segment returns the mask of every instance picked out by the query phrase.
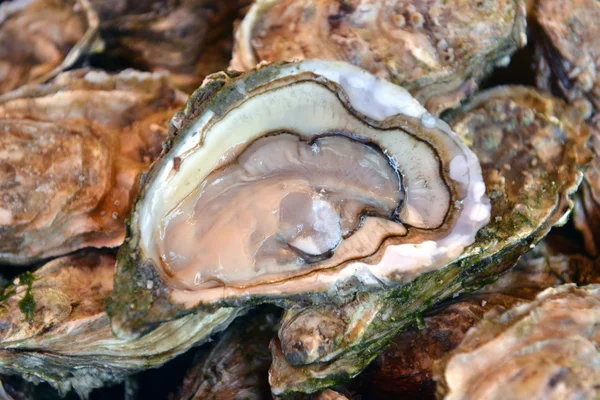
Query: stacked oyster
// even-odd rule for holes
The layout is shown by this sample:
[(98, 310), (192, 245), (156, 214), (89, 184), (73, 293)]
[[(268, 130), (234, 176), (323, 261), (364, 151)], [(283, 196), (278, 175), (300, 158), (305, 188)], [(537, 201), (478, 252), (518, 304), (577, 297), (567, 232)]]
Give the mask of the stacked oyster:
[[(51, 40), (34, 28), (20, 31), (22, 57), (0, 39), (0, 50), (16, 55), (0, 66), (6, 84), (0, 84), (0, 261), (8, 282), (0, 292), (0, 374), (13, 394), (15, 375), (37, 384), (45, 381), (64, 395), (72, 389), (84, 398), (98, 388), (127, 380), (128, 399), (146, 382), (142, 370), (157, 368), (224, 330), (215, 345), (202, 345), (179, 374), (184, 383), (170, 395), (177, 398), (348, 398), (434, 395), (452, 398), (493, 398), (509, 380), (516, 398), (597, 394), (598, 373), (586, 364), (598, 358), (594, 325), (598, 296), (597, 284), (595, 234), (597, 148), (593, 16), (600, 12), (597, 2), (525, 2), (521, 0), (449, 1), (254, 1), (113, 2), (15, 1), (0, 4), (0, 38), (24, 24), (43, 26), (47, 8), (60, 14), (63, 22)], [(514, 75), (524, 54), (535, 58), (538, 90)], [(563, 235), (576, 232), (568, 216), (576, 208), (575, 224), (584, 234), (565, 247)], [(550, 358), (553, 364), (531, 380), (526, 372)], [(578, 309), (568, 322), (559, 310)], [(527, 48), (526, 18), (533, 25)], [(536, 343), (546, 339), (557, 343), (542, 348)], [(494, 68), (510, 65), (502, 75)], [(539, 317), (540, 327), (527, 329)]]

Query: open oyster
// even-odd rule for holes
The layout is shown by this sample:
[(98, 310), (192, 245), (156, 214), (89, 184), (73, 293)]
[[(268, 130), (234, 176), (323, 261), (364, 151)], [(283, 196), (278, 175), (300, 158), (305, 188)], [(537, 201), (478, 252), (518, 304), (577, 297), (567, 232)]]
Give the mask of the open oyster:
[(249, 70), (262, 60), (271, 61), (317, 58), (347, 61), (406, 88), (430, 111), (436, 115), (445, 109), (456, 106), (466, 97), (476, 90), (481, 79), (497, 64), (506, 65), (515, 51), (526, 44), (526, 13), (524, 0), (490, 0), (475, 2), (462, 0), (440, 1), (369, 0), (365, 1), (309, 0), (256, 0), (236, 32), (236, 41), (231, 67), (238, 70)]
[(446, 400), (471, 399), (538, 399), (597, 398), (600, 381), (600, 354), (598, 350), (600, 343), (600, 285), (594, 285), (578, 288), (571, 284), (543, 291), (533, 302), (519, 306), (501, 315), (489, 314), (468, 333), (460, 345), (439, 367), (439, 380), (438, 391)]
[[(478, 230), (488, 222), (489, 206), (477, 158), (445, 124), (431, 115), (403, 89), (343, 62), (306, 61), (297, 63), (272, 64), (243, 75), (217, 74), (210, 76), (171, 123), (172, 134), (167, 144), (167, 152), (155, 163), (146, 180), (132, 214), (128, 238), (120, 250), (115, 286), (109, 310), (116, 333), (122, 336), (140, 335), (148, 324), (205, 305), (236, 305), (286, 299), (311, 302), (344, 301), (359, 291), (378, 290), (409, 281), (426, 272), (435, 271), (459, 257), (465, 247), (472, 243)], [(152, 289), (137, 283), (152, 279)]]
[[(161, 325), (151, 333), (138, 340), (128, 341), (115, 338), (111, 330), (109, 319), (104, 310), (104, 298), (112, 291), (115, 259), (114, 255), (97, 252), (89, 252), (68, 256), (54, 260), (34, 272), (34, 281), (29, 287), (22, 282), (18, 282), (15, 293), (2, 303), (0, 310), (0, 374), (18, 374), (34, 382), (46, 381), (63, 393), (73, 389), (85, 397), (92, 389), (122, 380), (126, 375), (145, 369), (159, 366), (208, 338), (210, 334), (223, 328), (243, 310), (224, 307), (212, 313), (201, 313), (191, 314)], [(29, 305), (23, 306), (23, 296), (31, 296)], [(23, 312), (31, 308), (32, 314), (29, 322)]]
[(98, 30), (98, 17), (87, 0), (9, 0), (0, 3), (0, 94), (17, 88), (25, 84), (39, 83), (49, 80), (62, 71), (70, 67), (96, 43)]
[(0, 159), (0, 262), (23, 264), (52, 256), (61, 255), (86, 246), (117, 246), (122, 242), (125, 232), (124, 219), (136, 194), (138, 177), (162, 151), (161, 145), (167, 135), (167, 123), (170, 117), (183, 103), (183, 98), (169, 85), (166, 75), (125, 71), (115, 76), (96, 71), (79, 70), (61, 74), (51, 84), (28, 86), (0, 96), (0, 151), (3, 155)]
[(492, 207), (490, 223), (479, 232), (476, 242), (456, 261), (439, 270), (419, 276), (406, 285), (384, 293), (364, 295), (342, 306), (318, 305), (307, 308), (293, 308), (286, 313), (276, 342), (273, 346), (274, 362), (269, 376), (274, 393), (285, 393), (297, 391), (312, 392), (339, 380), (355, 376), (389, 344), (401, 329), (420, 317), (420, 313), (436, 302), (456, 293), (472, 290), (482, 285), (488, 278), (509, 268), (556, 224), (564, 223), (573, 205), (570, 195), (575, 192), (582, 178), (582, 169), (592, 156), (585, 146), (589, 130), (578, 112), (560, 100), (524, 87), (499, 87), (478, 95), (454, 117), (450, 125), (478, 156)]
[(198, 87), (206, 75), (226, 68), (230, 58), (233, 44), (233, 21), (237, 16), (240, 9), (252, 0), (202, 0), (166, 1), (90, 0), (100, 19), (100, 31), (106, 44), (105, 53), (117, 59), (122, 59), (140, 69), (153, 71), (168, 70), (171, 78), (176, 86), (191, 92)]

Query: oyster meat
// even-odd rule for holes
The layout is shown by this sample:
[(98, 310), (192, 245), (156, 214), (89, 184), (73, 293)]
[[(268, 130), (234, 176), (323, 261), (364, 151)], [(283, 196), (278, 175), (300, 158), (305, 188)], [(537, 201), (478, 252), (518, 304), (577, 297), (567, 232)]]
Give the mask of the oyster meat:
[(490, 223), (479, 231), (475, 243), (466, 249), (458, 260), (436, 271), (416, 277), (408, 284), (389, 291), (360, 296), (340, 307), (328, 304), (293, 308), (286, 313), (276, 342), (272, 346), (274, 361), (269, 375), (273, 393), (312, 392), (338, 381), (355, 376), (386, 348), (399, 331), (417, 319), (426, 308), (454, 294), (479, 288), (492, 277), (514, 265), (519, 256), (531, 249), (554, 226), (565, 222), (573, 206), (571, 198), (582, 179), (582, 170), (592, 157), (585, 145), (589, 131), (579, 112), (558, 99), (525, 87), (512, 86), (495, 88), (480, 94), (454, 116), (451, 126), (478, 156), (492, 207)]
[(459, 105), (460, 101), (474, 92), (482, 79), (497, 65), (507, 65), (512, 54), (526, 43), (526, 13), (524, 0), (489, 0), (476, 2), (461, 0), (442, 1), (366, 0), (361, 1), (313, 0), (256, 0), (238, 28), (231, 67), (238, 70), (249, 70), (262, 60), (271, 61), (318, 58), (347, 61), (406, 88), (431, 112), (436, 115), (445, 109)]
[[(128, 239), (120, 249), (115, 286), (109, 308), (115, 333), (126, 338), (146, 332), (148, 324), (204, 306), (235, 305), (272, 301), (284, 305), (288, 302), (345, 301), (359, 291), (376, 291), (411, 280), (427, 272), (437, 270), (461, 256), (464, 248), (472, 243), (478, 230), (489, 221), (489, 206), (477, 158), (445, 124), (428, 113), (407, 91), (347, 63), (327, 61), (269, 64), (247, 74), (217, 74), (210, 76), (192, 97), (183, 112), (173, 118), (166, 152), (152, 167), (133, 210)], [(134, 282), (153, 279), (153, 291)]]
[(119, 246), (125, 235), (124, 219), (137, 192), (139, 176), (162, 151), (161, 145), (167, 135), (167, 121), (183, 103), (184, 97), (170, 86), (165, 74), (155, 74), (126, 71), (114, 75), (92, 70), (77, 70), (61, 74), (50, 84), (26, 86), (0, 96), (0, 168), (0, 263), (25, 264), (53, 256), (62, 255), (83, 247)]
[[(194, 313), (162, 324), (149, 334), (138, 340), (129, 341), (118, 339), (112, 334), (109, 319), (104, 310), (104, 300), (113, 288), (115, 255), (95, 251), (75, 254), (53, 260), (34, 272), (34, 282), (28, 287), (22, 282), (17, 282), (16, 292), (3, 302), (0, 308), (0, 374), (18, 374), (33, 382), (47, 382), (64, 394), (72, 389), (85, 397), (92, 389), (120, 381), (128, 375), (138, 371), (159, 366), (205, 340), (213, 333), (227, 326), (243, 310), (231, 308), (222, 308), (212, 313)], [(25, 317), (22, 298), (31, 293), (32, 314), (30, 321)]]
[(105, 54), (140, 69), (153, 71), (162, 70), (169, 71), (172, 82), (178, 87), (190, 92), (198, 87), (206, 75), (226, 68), (230, 58), (233, 44), (233, 22), (241, 8), (249, 4), (252, 0), (201, 0), (167, 1), (90, 0), (100, 19), (100, 29), (102, 37), (106, 44)]
[(89, 51), (98, 40), (98, 17), (87, 0), (9, 0), (0, 3), (0, 94), (17, 88), (25, 84), (42, 83), (52, 78), (62, 71), (74, 65), (76, 61)]
[(593, 285), (577, 288), (573, 283), (555, 288), (550, 288), (543, 292), (532, 302), (518, 306), (501, 315), (489, 313), (468, 333), (460, 345), (436, 367), (439, 381), (438, 392), (446, 400), (469, 399), (538, 399), (597, 398), (600, 381), (600, 354), (598, 350), (600, 335), (600, 285)]

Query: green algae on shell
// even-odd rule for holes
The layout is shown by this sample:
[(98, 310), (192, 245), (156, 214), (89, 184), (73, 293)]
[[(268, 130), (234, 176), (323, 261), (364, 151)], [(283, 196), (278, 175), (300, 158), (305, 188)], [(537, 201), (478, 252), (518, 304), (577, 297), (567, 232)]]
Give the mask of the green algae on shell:
[[(474, 290), (513, 265), (521, 255), (528, 251), (555, 226), (565, 223), (573, 206), (572, 196), (582, 180), (584, 166), (590, 161), (591, 155), (585, 145), (589, 132), (579, 112), (571, 108), (561, 100), (528, 88), (511, 86), (497, 88), (481, 93), (454, 115), (451, 126), (478, 156), (492, 207), (491, 222), (479, 232), (475, 243), (456, 261), (439, 270), (422, 275), (402, 287), (383, 293), (359, 297), (342, 307), (327, 305), (293, 309), (284, 316), (278, 342), (273, 345), (274, 361), (269, 379), (274, 393), (312, 392), (355, 376), (386, 348), (400, 330), (419, 319), (422, 312), (437, 302), (457, 293)], [(320, 332), (307, 333), (307, 319), (315, 328), (321, 321), (336, 328), (324, 337)]]
[[(243, 309), (222, 308), (213, 313), (195, 313), (164, 323), (149, 334), (138, 340), (127, 341), (115, 338), (111, 330), (109, 319), (104, 310), (104, 300), (113, 288), (115, 256), (109, 253), (96, 251), (79, 253), (54, 260), (33, 272), (35, 279), (30, 288), (23, 282), (16, 285), (16, 291), (0, 305), (0, 373), (8, 375), (17, 374), (34, 383), (47, 382), (62, 393), (74, 390), (82, 397), (86, 397), (93, 389), (121, 381), (127, 376), (145, 369), (158, 367), (194, 346), (207, 340), (213, 333), (225, 328)], [(19, 304), (29, 290), (37, 304), (29, 322), (22, 312)]]
[[(343, 301), (360, 291), (377, 291), (406, 282), (455, 260), (474, 239), (476, 232), (488, 222), (489, 206), (477, 159), (443, 121), (434, 118), (405, 90), (347, 63), (326, 61), (305, 61), (264, 65), (247, 74), (215, 74), (208, 78), (171, 122), (171, 134), (164, 153), (146, 177), (129, 222), (128, 238), (119, 253), (115, 286), (108, 309), (116, 333), (124, 337), (142, 335), (157, 322), (201, 308), (275, 302), (286, 307), (292, 304)], [(154, 290), (145, 289), (147, 279), (152, 279)]]

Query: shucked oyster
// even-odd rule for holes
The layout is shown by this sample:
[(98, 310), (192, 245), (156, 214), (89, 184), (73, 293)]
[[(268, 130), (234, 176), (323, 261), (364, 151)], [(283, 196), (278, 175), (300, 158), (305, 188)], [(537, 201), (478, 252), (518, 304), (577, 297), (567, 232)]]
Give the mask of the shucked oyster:
[(160, 70), (168, 70), (175, 86), (192, 91), (198, 87), (206, 75), (226, 68), (230, 58), (233, 44), (233, 21), (236, 17), (240, 8), (250, 3), (250, 0), (187, 0), (174, 2), (165, 0), (156, 1), (124, 0), (90, 0), (100, 19), (100, 29), (102, 37), (106, 44), (105, 53), (118, 59), (122, 59), (140, 69), (155, 71)]
[(115, 338), (110, 327), (109, 319), (104, 310), (104, 299), (112, 290), (115, 259), (113, 255), (96, 252), (88, 252), (56, 259), (34, 272), (34, 281), (29, 290), (34, 307), (31, 321), (26, 320), (21, 300), (28, 292), (27, 286), (22, 283), (16, 287), (16, 293), (0, 305), (0, 374), (18, 374), (34, 382), (46, 381), (63, 393), (73, 389), (84, 397), (94, 388), (119, 381), (129, 374), (145, 369), (159, 366), (198, 343), (208, 338), (210, 334), (228, 325), (242, 309), (222, 308), (212, 313), (201, 313), (191, 314), (161, 325), (151, 333), (138, 340), (128, 341)]
[(519, 306), (501, 315), (488, 314), (481, 322), (468, 332), (460, 346), (440, 365), (438, 376), (441, 382), (437, 389), (446, 400), (471, 399), (588, 399), (597, 398), (600, 384), (600, 354), (598, 350), (600, 343), (600, 285), (594, 285), (578, 288), (573, 285), (567, 285), (554, 289), (549, 289), (540, 294), (533, 302)]
[[(183, 112), (174, 117), (166, 154), (153, 165), (132, 214), (128, 239), (120, 250), (115, 286), (109, 310), (116, 333), (122, 336), (139, 335), (149, 323), (205, 305), (233, 305), (282, 299), (341, 302), (362, 290), (378, 290), (410, 280), (429, 271), (435, 271), (456, 259), (473, 240), (478, 230), (488, 222), (489, 206), (477, 158), (445, 124), (428, 113), (405, 90), (344, 62), (307, 61), (298, 63), (274, 64), (240, 75), (213, 74), (192, 97)], [(154, 285), (148, 290), (145, 283), (150, 278)]]
[(61, 255), (86, 246), (117, 246), (122, 242), (125, 231), (124, 219), (136, 194), (138, 177), (161, 152), (161, 145), (167, 134), (167, 121), (183, 103), (182, 99), (170, 85), (165, 75), (126, 71), (112, 76), (103, 72), (80, 70), (62, 74), (48, 85), (28, 86), (0, 96), (0, 173), (0, 262), (21, 264), (52, 256)]
[(238, 70), (249, 70), (262, 60), (272, 61), (316, 58), (347, 61), (406, 88), (434, 114), (454, 106), (477, 89), (478, 83), (491, 71), (495, 64), (507, 64), (513, 52), (526, 44), (525, 25), (525, 2), (521, 0), (489, 0), (476, 2), (461, 0), (442, 1), (366, 0), (361, 1), (313, 0), (256, 0), (236, 32), (236, 41), (231, 67)]
[(588, 129), (577, 110), (570, 108), (560, 100), (523, 87), (500, 87), (481, 94), (459, 112), (452, 121), (451, 126), (478, 156), (492, 207), (490, 223), (478, 233), (476, 242), (455, 262), (437, 271), (419, 276), (409, 284), (385, 293), (361, 296), (343, 306), (319, 305), (288, 310), (279, 333), (280, 342), (273, 346), (274, 362), (269, 376), (274, 393), (301, 391), (313, 392), (336, 381), (356, 375), (393, 340), (398, 331), (420, 317), (420, 313), (434, 303), (455, 293), (472, 290), (483, 284), (488, 278), (509, 268), (556, 224), (564, 223), (573, 205), (570, 196), (577, 189), (582, 177), (581, 170), (591, 156), (585, 145), (588, 135)]
[(87, 0), (11, 0), (0, 3), (0, 94), (14, 89), (28, 83), (40, 83), (48, 80), (74, 64), (82, 54), (87, 53), (97, 39), (98, 17)]

